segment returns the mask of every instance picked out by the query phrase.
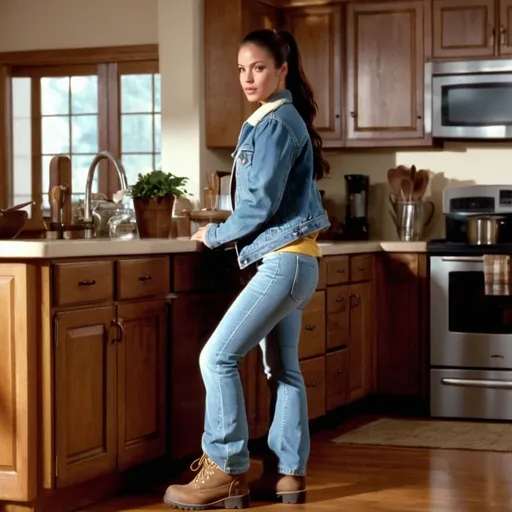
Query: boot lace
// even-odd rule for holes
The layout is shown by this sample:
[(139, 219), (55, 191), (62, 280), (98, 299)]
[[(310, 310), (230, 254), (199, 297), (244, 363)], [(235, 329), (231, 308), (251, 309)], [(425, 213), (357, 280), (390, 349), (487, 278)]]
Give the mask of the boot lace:
[(194, 480), (196, 484), (198, 483), (205, 484), (208, 479), (215, 473), (216, 465), (205, 453), (198, 459), (197, 459), (191, 464), (190, 469), (194, 472), (200, 471)]

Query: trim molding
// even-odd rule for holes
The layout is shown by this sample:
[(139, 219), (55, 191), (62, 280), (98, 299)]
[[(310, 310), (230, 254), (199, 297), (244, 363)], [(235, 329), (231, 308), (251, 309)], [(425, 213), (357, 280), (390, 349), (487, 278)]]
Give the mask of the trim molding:
[(158, 44), (151, 44), (147, 45), (139, 45), (86, 48), (25, 51), (0, 53), (0, 65), (21, 66), (37, 66), (58, 65), (81, 64), (97, 64), (113, 62), (124, 62), (148, 60), (158, 60), (159, 55), (158, 48)]

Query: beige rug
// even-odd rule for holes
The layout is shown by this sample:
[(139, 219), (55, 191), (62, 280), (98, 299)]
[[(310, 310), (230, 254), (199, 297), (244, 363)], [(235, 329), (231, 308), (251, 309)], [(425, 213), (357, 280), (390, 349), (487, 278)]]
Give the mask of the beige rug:
[(380, 419), (335, 438), (332, 442), (340, 444), (356, 444), (390, 446), (455, 449), (491, 451), (512, 451), (512, 423), (494, 423), (451, 421), (431, 421), (408, 419)]

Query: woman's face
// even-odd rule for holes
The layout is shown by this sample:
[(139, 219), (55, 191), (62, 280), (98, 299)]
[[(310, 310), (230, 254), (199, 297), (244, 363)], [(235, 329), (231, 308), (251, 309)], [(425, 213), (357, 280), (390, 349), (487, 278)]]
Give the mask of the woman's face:
[(285, 85), (285, 78), (287, 71), (287, 64), (285, 63), (278, 69), (272, 56), (269, 52), (257, 45), (250, 43), (240, 47), (238, 58), (238, 62), (240, 81), (242, 87), (247, 98), (251, 102), (258, 102), (263, 103), (274, 93), (284, 89)]

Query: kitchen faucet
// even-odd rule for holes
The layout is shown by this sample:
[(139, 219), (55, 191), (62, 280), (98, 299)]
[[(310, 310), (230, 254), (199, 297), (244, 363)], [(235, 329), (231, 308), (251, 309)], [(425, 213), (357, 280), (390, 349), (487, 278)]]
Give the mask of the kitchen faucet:
[(121, 161), (113, 154), (107, 151), (102, 151), (97, 153), (90, 165), (87, 177), (85, 194), (84, 215), (84, 223), (86, 226), (84, 238), (91, 239), (94, 235), (93, 220), (91, 201), (92, 191), (92, 184), (95, 171), (100, 161), (105, 159), (113, 163), (118, 175), (122, 190), (124, 191), (128, 189), (128, 184), (126, 171)]

